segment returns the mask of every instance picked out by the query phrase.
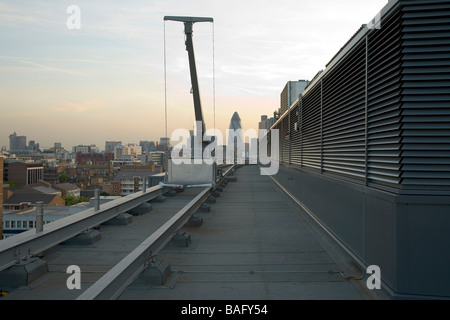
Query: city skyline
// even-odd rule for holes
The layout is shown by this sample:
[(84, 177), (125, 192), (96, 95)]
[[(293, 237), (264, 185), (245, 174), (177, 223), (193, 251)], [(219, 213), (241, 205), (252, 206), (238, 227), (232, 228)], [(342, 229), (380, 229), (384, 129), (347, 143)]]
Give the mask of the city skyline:
[[(161, 137), (155, 140), (142, 140), (130, 142), (115, 141), (107, 140), (99, 145), (93, 144), (81, 144), (66, 146), (59, 142), (55, 141), (52, 145), (41, 148), (39, 142), (33, 139), (28, 139), (28, 137), (19, 135), (15, 132), (9, 136), (10, 141), (9, 144), (4, 146), (0, 146), (0, 152), (3, 148), (12, 153), (34, 152), (52, 149), (65, 152), (79, 152), (75, 150), (80, 147), (87, 148), (93, 148), (98, 151), (86, 151), (87, 153), (96, 152), (114, 153), (114, 148), (119, 145), (123, 147), (137, 145), (135, 146), (141, 146), (145, 145), (147, 149), (150, 145), (156, 147), (166, 144), (166, 140), (171, 143), (170, 139), (166, 139), (166, 137)], [(17, 138), (21, 138), (21, 146), (17, 148)], [(14, 141), (11, 141), (11, 137), (13, 137)], [(111, 144), (114, 147), (111, 149)]]
[[(187, 2), (175, 1), (151, 1), (143, 5), (139, 2), (99, 1), (52, 2), (0, 1), (0, 39), (3, 44), (0, 53), (0, 109), (2, 122), (0, 128), (0, 146), (9, 146), (8, 136), (14, 132), (40, 143), (41, 148), (48, 148), (58, 141), (65, 147), (94, 144), (103, 148), (104, 142), (110, 140), (137, 143), (141, 140), (158, 140), (166, 135), (165, 122), (165, 94), (167, 98), (167, 137), (177, 128), (193, 128), (194, 116), (186, 51), (184, 47), (183, 26), (178, 22), (162, 22), (165, 15), (209, 16), (214, 18), (214, 24), (194, 24), (194, 40), (203, 110), (207, 128), (216, 128), (224, 133), (234, 112), (238, 112), (242, 120), (243, 129), (257, 128), (261, 114), (270, 116), (279, 108), (280, 94), (287, 81), (313, 78), (350, 37), (364, 23), (368, 23), (387, 1), (375, 0), (366, 1), (348, 0), (337, 2), (328, 0), (312, 1), (284, 1), (276, 3), (265, 1), (228, 2), (195, 0)], [(80, 7), (80, 29), (69, 30), (66, 23), (70, 17), (66, 10), (71, 4)], [(166, 57), (166, 83), (164, 69)]]

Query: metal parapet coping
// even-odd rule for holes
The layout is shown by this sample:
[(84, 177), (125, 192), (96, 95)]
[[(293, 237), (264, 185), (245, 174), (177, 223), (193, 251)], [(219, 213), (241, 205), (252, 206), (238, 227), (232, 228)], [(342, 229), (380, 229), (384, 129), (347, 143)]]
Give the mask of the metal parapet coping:
[(181, 189), (187, 187), (187, 188), (200, 187), (213, 187), (214, 185), (213, 183), (205, 184), (191, 185), (173, 184), (161, 182), (158, 184), (162, 187), (168, 187), (172, 188)]

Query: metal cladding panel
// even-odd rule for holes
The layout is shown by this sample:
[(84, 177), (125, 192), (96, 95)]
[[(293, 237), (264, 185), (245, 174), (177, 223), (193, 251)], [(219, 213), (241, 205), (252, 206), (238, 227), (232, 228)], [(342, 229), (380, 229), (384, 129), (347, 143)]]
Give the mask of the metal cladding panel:
[(358, 45), (354, 50), (323, 79), (322, 84), (323, 106), (322, 128), (323, 132), (323, 171), (335, 174), (345, 175), (355, 179), (364, 179), (365, 175), (365, 81), (366, 57), (365, 42)]
[(449, 1), (399, 1), (402, 5), (402, 38), (403, 42), (402, 77), (402, 128), (403, 132), (402, 147), (402, 185), (406, 188), (450, 188), (450, 5)]
[(303, 140), (302, 141), (302, 163), (304, 167), (319, 170), (321, 169), (321, 89), (320, 84), (315, 86), (302, 100), (301, 113), (301, 124)]
[(367, 177), (369, 183), (393, 186), (399, 185), (401, 181), (401, 119), (401, 31), (401, 13), (397, 10), (394, 14), (382, 20), (382, 28), (372, 30), (368, 35), (368, 89), (367, 131)]

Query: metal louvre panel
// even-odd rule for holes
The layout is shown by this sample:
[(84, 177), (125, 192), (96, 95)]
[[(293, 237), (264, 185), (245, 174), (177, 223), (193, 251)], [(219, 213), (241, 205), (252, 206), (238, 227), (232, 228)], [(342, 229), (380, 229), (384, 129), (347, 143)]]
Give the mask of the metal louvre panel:
[(374, 29), (368, 35), (368, 54), (367, 131), (367, 181), (371, 184), (378, 184), (398, 187), (401, 181), (401, 96), (401, 30), (400, 13), (398, 10), (388, 18), (383, 19), (381, 29)]
[(402, 115), (403, 119), (402, 176), (402, 185), (407, 188), (428, 186), (443, 187), (450, 187), (450, 3), (440, 1), (421, 2), (401, 1), (403, 18), (403, 81), (402, 90), (403, 98)]
[(319, 82), (302, 100), (301, 118), (302, 138), (303, 138), (302, 145), (302, 163), (303, 167), (321, 170), (321, 87)]
[(278, 122), (276, 126), (272, 128), (275, 129), (279, 130), (279, 136), (278, 140), (279, 144), (279, 161), (282, 163), (288, 163), (289, 161), (289, 146), (286, 142), (285, 134), (286, 132), (286, 128), (288, 128), (288, 117), (284, 117), (281, 121)]
[(290, 112), (290, 163), (296, 165), (301, 166), (301, 142), (302, 136), (300, 130), (295, 131), (295, 123), (299, 123), (300, 116), (299, 111), (300, 113), (300, 107), (299, 109), (300, 101), (294, 106), (293, 106)]
[(365, 173), (365, 62), (366, 58), (365, 47), (365, 43), (360, 43), (352, 52), (323, 79), (323, 86), (322, 90), (323, 100), (323, 172), (344, 175), (354, 179), (365, 179)]
[(281, 127), (280, 136), (281, 138), (282, 150), (280, 162), (288, 164), (289, 162), (289, 156), (290, 148), (289, 141), (286, 137), (286, 133), (289, 132), (289, 116), (287, 116), (282, 120)]
[[(361, 37), (346, 54), (323, 73), (301, 97), (298, 103), (277, 126), (280, 130), (280, 157), (283, 162), (298, 165), (305, 169), (322, 173), (378, 188), (403, 190), (408, 189), (449, 190), (450, 184), (450, 1), (429, 0), (425, 1), (400, 0), (389, 13), (383, 15), (381, 28), (367, 31), (365, 41)], [(295, 132), (294, 125), (298, 120), (299, 130)], [(284, 137), (289, 130), (289, 141)]]

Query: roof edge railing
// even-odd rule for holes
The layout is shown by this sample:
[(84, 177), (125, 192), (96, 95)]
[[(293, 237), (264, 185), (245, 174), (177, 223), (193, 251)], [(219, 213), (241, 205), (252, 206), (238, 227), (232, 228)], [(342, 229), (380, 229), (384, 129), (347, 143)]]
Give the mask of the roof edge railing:
[(24, 232), (0, 241), (0, 271), (5, 269), (20, 261), (22, 257), (32, 256), (49, 249), (81, 233), (86, 230), (99, 225), (117, 216), (142, 204), (168, 192), (170, 188), (156, 186), (140, 191), (101, 205), (98, 210), (94, 207), (58, 220), (44, 226), (43, 231), (39, 232), (34, 228)]

